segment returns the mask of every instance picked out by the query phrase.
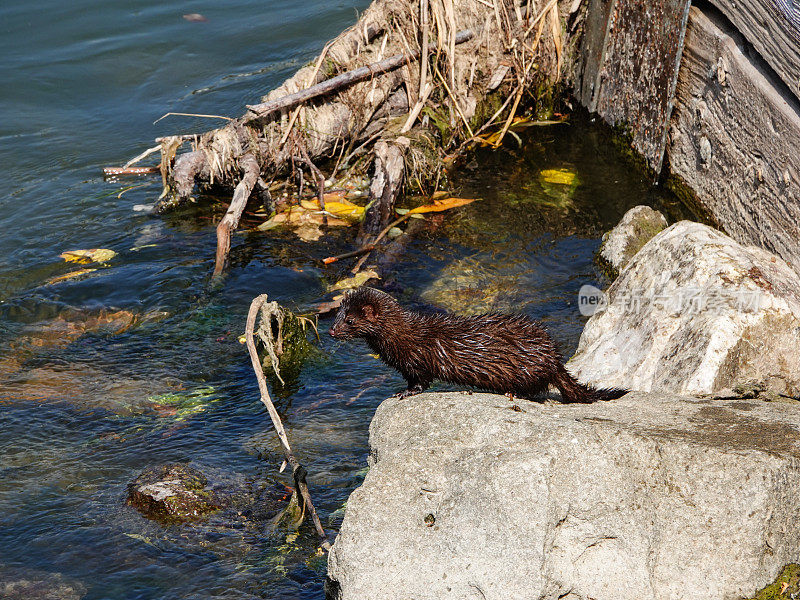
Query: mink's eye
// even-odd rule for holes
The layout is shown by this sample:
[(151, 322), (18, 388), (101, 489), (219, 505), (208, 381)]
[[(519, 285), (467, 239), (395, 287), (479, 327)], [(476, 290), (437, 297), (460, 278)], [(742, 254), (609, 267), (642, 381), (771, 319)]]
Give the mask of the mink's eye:
[(347, 317), (345, 320), (345, 322), (346, 324), (351, 326), (355, 324), (355, 320), (351, 317)]

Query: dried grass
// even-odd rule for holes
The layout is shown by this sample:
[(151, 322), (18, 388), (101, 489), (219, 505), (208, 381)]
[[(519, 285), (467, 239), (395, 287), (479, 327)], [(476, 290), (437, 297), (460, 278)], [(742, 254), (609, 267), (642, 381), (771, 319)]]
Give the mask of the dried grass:
[[(264, 99), (272, 99), (302, 89), (330, 76), (330, 69), (345, 72), (395, 54), (420, 50), (420, 60), (400, 70), (350, 87), (323, 101), (301, 106), (254, 129), (238, 121), (203, 135), (196, 146), (205, 156), (204, 183), (235, 185), (240, 175), (239, 158), (248, 152), (259, 158), (264, 176), (268, 181), (290, 164), (291, 155), (298, 155), (298, 143), (314, 161), (338, 154), (340, 159), (383, 128), (383, 136), (408, 133), (421, 127), (430, 131), (433, 125), (431, 115), (438, 115), (439, 136), (435, 144), (424, 144), (425, 150), (409, 152), (409, 181), (424, 188), (439, 180), (443, 156), (451, 150), (446, 145), (468, 141), (502, 117), (504, 123), (497, 144), (501, 142), (527, 96), (535, 100), (535, 90), (542, 82), (556, 82), (563, 67), (563, 40), (558, 0), (530, 0), (518, 3), (514, 0), (381, 0), (366, 10), (358, 24), (327, 44), (313, 66), (307, 66)], [(165, 190), (169, 187), (172, 161), (185, 136), (161, 140), (162, 166)], [(401, 116), (388, 109), (387, 101), (398, 87), (405, 87), (408, 106)], [(489, 93), (495, 96), (491, 103), (502, 106), (488, 118), (472, 120)], [(470, 28), (477, 32), (474, 40), (460, 46), (455, 43), (457, 31)], [(501, 67), (508, 71), (494, 91), (488, 84)], [(497, 93), (504, 95), (502, 103), (496, 100)], [(393, 119), (400, 119), (396, 125), (389, 126)]]

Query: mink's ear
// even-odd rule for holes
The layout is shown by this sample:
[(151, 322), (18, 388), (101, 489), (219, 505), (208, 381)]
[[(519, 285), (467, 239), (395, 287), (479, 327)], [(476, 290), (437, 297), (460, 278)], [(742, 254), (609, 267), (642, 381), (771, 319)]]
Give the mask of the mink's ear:
[(375, 322), (377, 319), (377, 314), (376, 307), (371, 304), (367, 304), (362, 307), (362, 311), (365, 319), (371, 322)]

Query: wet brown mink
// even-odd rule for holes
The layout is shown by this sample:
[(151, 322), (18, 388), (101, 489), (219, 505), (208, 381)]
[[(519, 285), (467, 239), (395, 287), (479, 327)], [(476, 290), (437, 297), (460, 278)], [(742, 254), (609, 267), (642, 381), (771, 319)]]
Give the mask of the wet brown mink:
[(586, 403), (617, 398), (627, 392), (618, 389), (600, 390), (579, 383), (565, 368), (554, 342), (543, 328), (523, 315), (489, 314), (462, 316), (446, 313), (422, 313), (402, 308), (390, 295), (372, 288), (359, 288), (345, 296), (330, 332), (332, 336), (339, 339), (363, 338), (385, 363), (397, 369), (407, 381), (408, 389), (400, 393), (400, 397), (407, 397), (421, 392), (428, 388), (434, 379), (527, 398), (544, 393), (551, 384), (560, 391), (563, 402)]

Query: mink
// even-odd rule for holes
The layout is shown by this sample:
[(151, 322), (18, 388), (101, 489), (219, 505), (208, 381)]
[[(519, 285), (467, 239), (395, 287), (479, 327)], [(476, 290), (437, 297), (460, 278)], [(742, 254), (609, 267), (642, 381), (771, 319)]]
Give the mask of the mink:
[(406, 309), (387, 293), (371, 288), (362, 287), (348, 293), (343, 300), (329, 333), (336, 339), (363, 338), (369, 346), (385, 363), (399, 371), (407, 382), (407, 388), (398, 395), (403, 398), (422, 392), (436, 379), (442, 381), (530, 399), (542, 394), (551, 385), (559, 389), (563, 403), (584, 403), (617, 398), (628, 392), (620, 389), (596, 389), (580, 383), (567, 371), (554, 341), (538, 323), (523, 315), (489, 313), (472, 316), (461, 316), (450, 313), (427, 313)]

